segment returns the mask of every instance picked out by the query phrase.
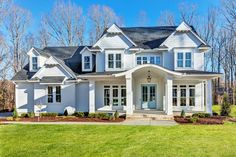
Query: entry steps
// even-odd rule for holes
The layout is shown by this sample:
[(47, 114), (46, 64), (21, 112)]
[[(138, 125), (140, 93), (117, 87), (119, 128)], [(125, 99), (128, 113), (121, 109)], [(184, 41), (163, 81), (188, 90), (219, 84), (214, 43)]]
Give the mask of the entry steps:
[(159, 113), (139, 113), (135, 112), (131, 115), (126, 115), (126, 119), (129, 120), (137, 119), (138, 120), (172, 120), (174, 119), (173, 115), (167, 115), (163, 112), (157, 111), (154, 111)]

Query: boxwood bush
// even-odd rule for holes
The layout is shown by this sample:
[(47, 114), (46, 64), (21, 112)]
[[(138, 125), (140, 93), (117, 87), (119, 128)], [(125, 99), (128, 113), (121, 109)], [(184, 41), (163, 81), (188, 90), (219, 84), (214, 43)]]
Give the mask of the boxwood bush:
[(54, 117), (58, 116), (58, 113), (50, 112), (46, 112), (48, 113), (40, 113), (40, 116), (45, 117)]
[(193, 117), (202, 118), (209, 118), (211, 115), (208, 113), (195, 113), (191, 116)]
[(85, 117), (84, 114), (85, 116), (84, 112), (77, 112), (77, 111), (72, 115), (74, 116), (82, 118)]

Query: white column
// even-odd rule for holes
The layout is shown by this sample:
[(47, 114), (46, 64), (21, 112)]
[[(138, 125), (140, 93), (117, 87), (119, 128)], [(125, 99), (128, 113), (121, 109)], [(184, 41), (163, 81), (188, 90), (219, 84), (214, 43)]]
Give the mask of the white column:
[(96, 81), (93, 80), (89, 81), (89, 113), (95, 113), (95, 82)]
[(210, 79), (206, 81), (206, 112), (212, 114), (212, 80)]
[(132, 81), (132, 74), (127, 74), (126, 77), (126, 91), (127, 107), (127, 112), (126, 110), (127, 115), (132, 115), (133, 113), (133, 96)]
[(173, 93), (172, 88), (173, 82), (171, 78), (167, 78), (165, 88), (166, 95), (165, 93), (166, 96), (164, 97), (166, 98), (165, 102), (166, 108), (165, 106), (166, 111), (165, 111), (167, 115), (173, 115), (172, 99), (172, 91)]

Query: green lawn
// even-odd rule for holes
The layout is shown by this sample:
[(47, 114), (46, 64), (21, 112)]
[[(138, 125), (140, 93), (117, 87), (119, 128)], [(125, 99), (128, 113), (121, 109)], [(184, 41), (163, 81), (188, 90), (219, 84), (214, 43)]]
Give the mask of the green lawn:
[[(216, 113), (220, 114), (220, 110), (221, 106), (219, 105), (213, 105), (213, 108), (212, 108), (214, 112), (218, 112)], [(231, 109), (231, 114), (229, 114), (233, 117), (236, 117), (236, 105), (233, 105)]]
[(224, 125), (181, 125), (169, 127), (139, 126), (110, 126), (76, 125), (0, 125), (0, 157), (9, 157), (20, 156), (24, 157), (31, 156), (35, 157), (40, 156), (44, 157), (48, 156), (52, 157), (65, 156), (69, 157), (92, 156), (118, 156), (116, 157), (125, 156), (137, 157), (144, 156), (168, 156), (173, 157), (184, 156), (193, 156), (197, 157), (204, 156), (211, 156), (215, 157), (222, 156), (236, 156), (236, 123), (228, 123)]

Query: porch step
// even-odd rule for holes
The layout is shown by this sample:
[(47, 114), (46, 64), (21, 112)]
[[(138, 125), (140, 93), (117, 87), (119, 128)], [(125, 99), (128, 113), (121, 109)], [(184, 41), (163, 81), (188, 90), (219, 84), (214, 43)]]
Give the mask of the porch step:
[(135, 113), (132, 115), (128, 115), (127, 114), (126, 119), (131, 120), (137, 119), (140, 120), (173, 120), (174, 118), (173, 116), (162, 114), (149, 114), (139, 113)]

